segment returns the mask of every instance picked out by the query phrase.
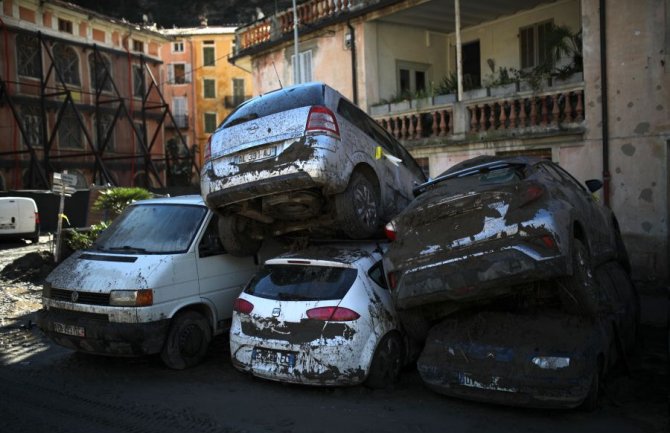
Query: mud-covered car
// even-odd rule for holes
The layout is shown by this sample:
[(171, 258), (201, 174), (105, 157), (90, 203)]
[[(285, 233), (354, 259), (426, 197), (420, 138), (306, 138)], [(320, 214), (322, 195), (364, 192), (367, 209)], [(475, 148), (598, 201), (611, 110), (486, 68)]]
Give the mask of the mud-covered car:
[(563, 169), (550, 161), (535, 158), (482, 156), (458, 164), (435, 179), (415, 188), (417, 198), (386, 226), (387, 236), (393, 241), (384, 257), (384, 266), (396, 305), (407, 328), (418, 330), (425, 336), (426, 326), (421, 320), (433, 320), (443, 317), (469, 303), (477, 302), (534, 288), (534, 283), (554, 281), (556, 294), (565, 300), (566, 306), (580, 314), (593, 315), (597, 309), (597, 288), (593, 281), (593, 267), (614, 257), (627, 266), (628, 260), (615, 217), (609, 209), (601, 205), (592, 193), (603, 185), (597, 180), (587, 181), (588, 189)]
[(435, 326), (430, 330), (424, 349), (417, 363), (418, 370), (424, 382), (436, 392), (455, 397), (514, 406), (558, 408), (573, 408), (579, 406), (592, 411), (597, 405), (602, 383), (614, 364), (633, 349), (639, 312), (637, 293), (626, 271), (617, 263), (609, 262), (596, 270), (596, 279), (601, 289), (603, 307), (595, 318), (567, 314), (559, 308), (519, 308), (513, 305), (497, 303), (497, 309), (464, 311), (458, 313)]
[(384, 129), (365, 113), (331, 87), (321, 83), (307, 83), (277, 90), (254, 98), (239, 106), (209, 138), (201, 179), (201, 193), (209, 207), (221, 214), (219, 232), (225, 248), (235, 254), (254, 252), (263, 238), (291, 232), (319, 230), (356, 239), (366, 239), (383, 232), (383, 225), (413, 200), (412, 187), (425, 181), (425, 176), (410, 154)]
[(352, 385), (364, 382), (372, 388), (385, 387), (397, 378), (405, 356), (405, 345), (385, 283), (381, 266), (381, 252), (376, 245), (318, 245), (295, 253), (286, 253), (268, 261), (235, 302), (230, 338), (230, 350), (233, 365), (240, 370), (265, 379), (310, 385)]

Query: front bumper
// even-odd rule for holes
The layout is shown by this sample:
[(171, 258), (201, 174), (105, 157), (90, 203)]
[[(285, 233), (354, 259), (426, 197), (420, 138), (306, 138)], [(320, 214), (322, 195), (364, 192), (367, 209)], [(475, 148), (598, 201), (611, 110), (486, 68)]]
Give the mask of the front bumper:
[[(109, 322), (108, 315), (81, 312), (54, 308), (42, 309), (37, 314), (37, 324), (47, 336), (57, 344), (74, 350), (98, 354), (122, 356), (138, 356), (158, 353), (162, 348), (169, 328), (169, 319), (143, 323), (121, 323)], [(70, 335), (56, 331), (56, 327), (61, 325), (84, 330), (84, 336)]]
[[(354, 385), (362, 383), (367, 375), (367, 369), (362, 366), (360, 360), (361, 349), (355, 343), (349, 342), (332, 341), (328, 340), (302, 344), (293, 344), (245, 336), (231, 332), (230, 337), (231, 360), (234, 367), (239, 370), (269, 380), (299, 384), (322, 386), (337, 386)], [(261, 360), (254, 356), (254, 351), (260, 351), (282, 353), (281, 362), (269, 362)]]

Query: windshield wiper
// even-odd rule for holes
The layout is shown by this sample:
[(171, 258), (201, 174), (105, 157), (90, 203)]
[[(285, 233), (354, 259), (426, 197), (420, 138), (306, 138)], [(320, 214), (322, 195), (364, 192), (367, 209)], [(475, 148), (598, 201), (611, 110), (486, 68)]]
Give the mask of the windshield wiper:
[(241, 116), (237, 118), (232, 120), (228, 123), (224, 125), (224, 129), (256, 119), (259, 117), (257, 113), (251, 113), (245, 116)]

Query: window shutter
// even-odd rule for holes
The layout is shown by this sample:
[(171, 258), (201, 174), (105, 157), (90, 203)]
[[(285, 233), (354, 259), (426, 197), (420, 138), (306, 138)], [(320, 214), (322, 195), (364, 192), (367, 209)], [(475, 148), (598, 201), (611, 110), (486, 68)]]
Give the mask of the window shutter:
[(190, 83), (192, 80), (192, 74), (191, 65), (190, 63), (186, 63), (184, 66), (185, 73), (184, 80), (185, 83)]
[(308, 82), (312, 81), (312, 51), (310, 50), (300, 54), (301, 60), (301, 82)]
[(170, 84), (174, 84), (175, 77), (174, 70), (174, 64), (169, 64), (168, 67), (168, 81)]

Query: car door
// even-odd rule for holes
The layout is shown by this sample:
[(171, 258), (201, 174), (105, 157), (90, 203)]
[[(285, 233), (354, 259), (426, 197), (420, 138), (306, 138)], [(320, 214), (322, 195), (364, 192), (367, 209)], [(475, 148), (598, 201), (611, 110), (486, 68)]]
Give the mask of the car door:
[(228, 254), (223, 247), (218, 236), (218, 215), (211, 213), (211, 217), (198, 242), (197, 261), (197, 267), (199, 282), (200, 296), (205, 299), (216, 308), (217, 321), (231, 319), (233, 304), (238, 295), (257, 269), (256, 262), (254, 256), (236, 257)]

